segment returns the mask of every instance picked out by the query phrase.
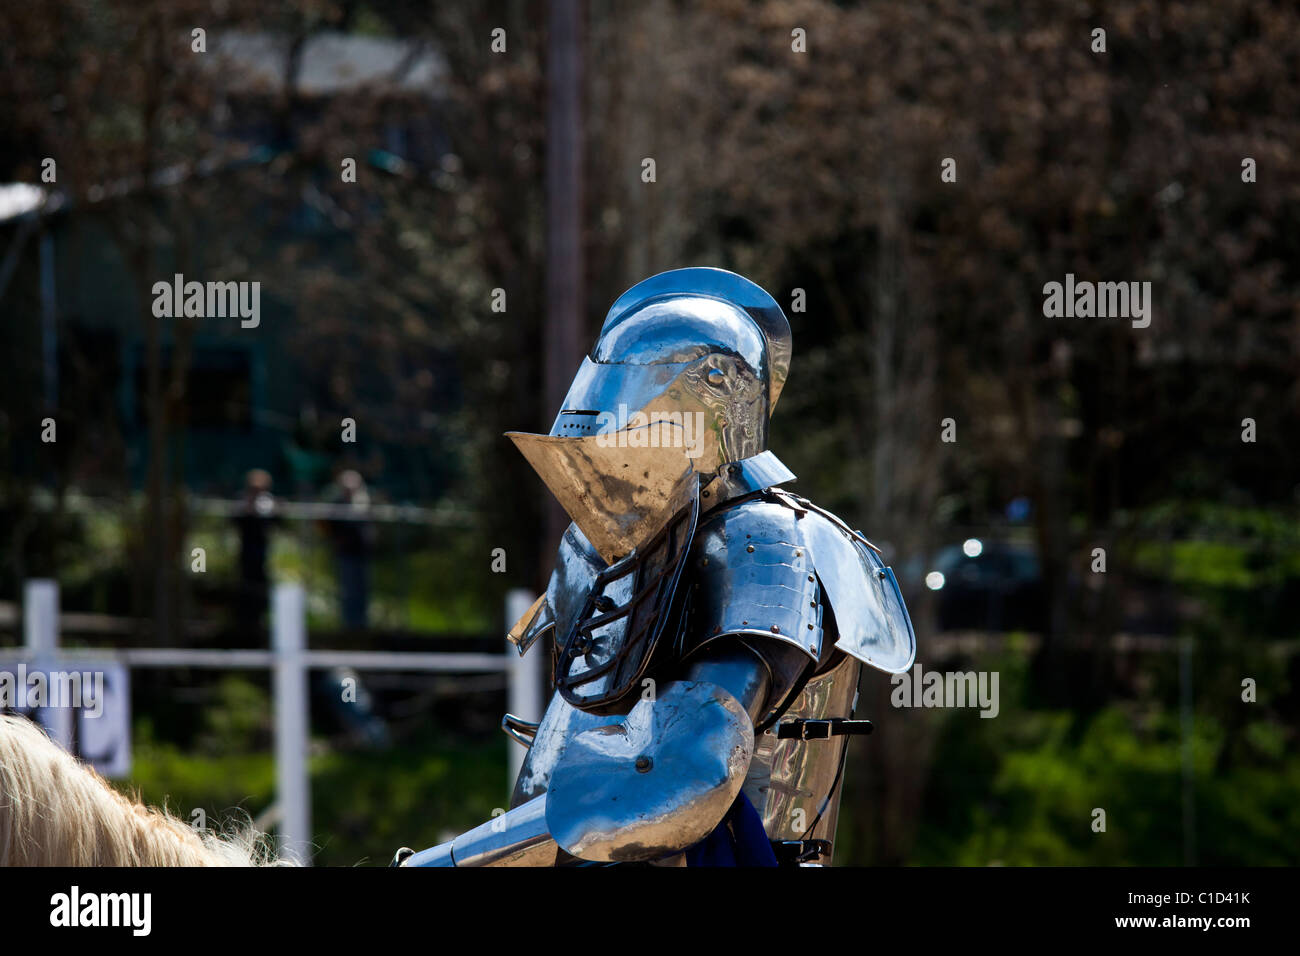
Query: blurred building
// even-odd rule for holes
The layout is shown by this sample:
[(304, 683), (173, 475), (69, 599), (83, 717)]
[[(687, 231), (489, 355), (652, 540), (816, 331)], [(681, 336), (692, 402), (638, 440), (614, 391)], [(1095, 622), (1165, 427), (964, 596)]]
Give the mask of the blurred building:
[[(409, 177), (436, 173), (450, 146), (438, 120), (444, 68), (440, 56), (421, 43), (365, 36), (320, 33), (297, 47), (287, 36), (239, 31), (213, 36), (204, 81), (211, 97), (208, 159), (158, 170), (146, 192), (138, 175), (92, 185), (77, 202), (59, 185), (0, 183), (0, 338), (12, 363), (0, 389), (12, 439), (20, 448), (39, 441), (38, 422), (48, 414), (58, 420), (59, 441), (73, 457), (70, 479), (91, 493), (116, 491), (124, 473), (137, 489), (145, 479), (148, 461), (148, 310), (123, 232), (148, 221), (160, 223), (150, 284), (182, 272), (187, 280), (260, 282), (258, 328), (243, 329), (237, 316), (199, 318), (190, 336), (166, 318), (159, 325), (160, 372), (185, 483), (192, 491), (231, 494), (249, 467), (266, 466), (284, 478), (285, 490), (325, 484), (339, 453), (338, 403), (304, 339), (303, 303), (277, 278), (290, 248), (311, 250), (310, 268), (341, 275), (354, 273), (358, 209), (342, 209), (328, 192), (340, 179), (339, 162), (310, 132), (327, 111), (360, 119), (354, 137), (376, 147), (356, 157), (360, 177)], [(353, 458), (382, 463), (382, 489), (393, 497), (435, 497), (443, 478), (424, 442), (395, 439), (392, 421), (387, 442), (362, 421)], [(430, 349), (409, 356), (412, 367), (431, 372), (435, 386), (425, 418), (396, 425), (429, 432), (430, 416), (458, 404), (454, 361), (448, 354)], [(364, 395), (386, 372), (362, 361), (349, 389)], [(282, 184), (287, 191), (270, 197), (248, 186), (251, 181)], [(59, 183), (75, 181), (70, 158), (59, 157)], [(183, 394), (172, 392), (177, 358), (184, 367)], [(381, 217), (385, 211), (367, 198), (359, 215)], [(368, 317), (358, 310), (342, 320), (364, 324)], [(17, 469), (34, 457), (14, 450)]]

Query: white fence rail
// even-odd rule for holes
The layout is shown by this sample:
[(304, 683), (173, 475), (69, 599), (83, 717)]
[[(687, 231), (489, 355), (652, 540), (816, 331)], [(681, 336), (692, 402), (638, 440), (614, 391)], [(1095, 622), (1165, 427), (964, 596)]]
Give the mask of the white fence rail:
[[(304, 589), (299, 583), (277, 583), (271, 597), (271, 650), (239, 649), (136, 648), (63, 650), (59, 644), (59, 602), (57, 581), (40, 579), (24, 582), (24, 645), (20, 648), (1, 648), (0, 654), (39, 666), (56, 667), (59, 661), (75, 659), (79, 664), (96, 661), (133, 668), (269, 669), (272, 673), (276, 778), (276, 816), (279, 821), (281, 852), (305, 864), (310, 862), (312, 839), (310, 780), (307, 760), (310, 742), (308, 672), (311, 668), (345, 667), (360, 670), (390, 670), (459, 673), (505, 672), (507, 678), (508, 710), (524, 719), (540, 719), (543, 708), (541, 665), (543, 655), (535, 653), (521, 659), (506, 641), (502, 654), (437, 652), (315, 651), (308, 650)], [(524, 589), (510, 590), (506, 603), (507, 628), (529, 608), (535, 597)], [(522, 761), (523, 749), (511, 744), (508, 778), (512, 783)]]

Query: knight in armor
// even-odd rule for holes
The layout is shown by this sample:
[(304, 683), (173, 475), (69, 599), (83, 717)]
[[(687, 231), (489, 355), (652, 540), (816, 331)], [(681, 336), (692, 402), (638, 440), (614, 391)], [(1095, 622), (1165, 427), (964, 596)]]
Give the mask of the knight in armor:
[(522, 655), (548, 635), (552, 638), (554, 694), (539, 725), (506, 714), (502, 728), (528, 749), (508, 811), (444, 844), (416, 853), (403, 848), (393, 862), (405, 866), (541, 866), (603, 863), (801, 865), (830, 863), (848, 738), (872, 726), (853, 717), (861, 666), (898, 674), (912, 666), (916, 641), (895, 577), (863, 534), (785, 487), (796, 477), (768, 448), (769, 422), (787, 376), (791, 353), (789, 321), (772, 297), (744, 277), (716, 268), (687, 268), (659, 274), (630, 288), (611, 307), (595, 346), (582, 363), (548, 435), (508, 434), (573, 520), (563, 537), (547, 590), (507, 635)]

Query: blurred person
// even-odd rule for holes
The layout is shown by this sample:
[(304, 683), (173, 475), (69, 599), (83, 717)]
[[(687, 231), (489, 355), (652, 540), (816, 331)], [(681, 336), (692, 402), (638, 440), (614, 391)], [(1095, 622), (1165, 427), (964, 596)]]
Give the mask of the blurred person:
[[(327, 495), (327, 502), (345, 507), (347, 513), (333, 516), (323, 524), (334, 552), (340, 603), (340, 616), (344, 628), (358, 630), (368, 627), (369, 576), (375, 533), (369, 518), (370, 496), (363, 478), (357, 471), (349, 469), (340, 473), (335, 486)], [(384, 747), (389, 741), (388, 728), (374, 712), (370, 695), (355, 672), (340, 668), (314, 672), (312, 680), (313, 691), (328, 707), (343, 729), (358, 743), (364, 746)]]
[(251, 469), (246, 475), (242, 506), (234, 520), (240, 539), (239, 572), (239, 591), (237, 601), (237, 621), (239, 629), (244, 632), (260, 630), (269, 599), (269, 576), (267, 566), (272, 526), (278, 523), (275, 500), (271, 492), (273, 482), (270, 474), (262, 469)]
[(374, 529), (368, 518), (370, 498), (364, 479), (357, 471), (349, 469), (340, 473), (335, 488), (328, 497), (329, 502), (346, 506), (350, 515), (333, 517), (325, 522), (325, 530), (334, 552), (340, 603), (340, 615), (344, 628), (363, 629), (368, 626), (369, 568), (374, 541)]
[(359, 673), (351, 668), (336, 667), (321, 671), (313, 671), (311, 684), (314, 695), (324, 705), (339, 728), (354, 745), (367, 748), (384, 748), (392, 742), (388, 724), (376, 712), (374, 699)]

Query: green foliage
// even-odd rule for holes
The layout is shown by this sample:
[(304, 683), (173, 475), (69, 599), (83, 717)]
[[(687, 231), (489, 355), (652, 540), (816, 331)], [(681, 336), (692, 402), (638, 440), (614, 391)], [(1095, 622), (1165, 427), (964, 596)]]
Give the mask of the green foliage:
[[(1286, 742), (1294, 733), (1270, 720), (1262, 708), (1233, 734), (1222, 722), (1204, 713), (1196, 714), (1190, 749), (1191, 781), (1185, 788), (1181, 729), (1177, 712), (1154, 704), (1113, 703), (1091, 716), (1061, 711), (1029, 711), (1004, 703), (1002, 714), (995, 720), (948, 719), (932, 768), (932, 779), (913, 861), (920, 864), (973, 865), (1178, 865), (1184, 863), (1184, 797), (1191, 793), (1196, 863), (1224, 865), (1294, 865), (1300, 861), (1300, 754), (1287, 753)], [(1106, 832), (1092, 831), (1094, 808), (1105, 809)]]
[[(489, 743), (451, 739), (431, 731), (396, 747), (381, 751), (326, 751), (312, 757), (313, 832), (317, 835), (316, 865), (386, 865), (399, 845), (424, 848), (491, 818), (493, 808), (505, 806), (508, 795), (504, 736)], [(210, 827), (219, 827), (223, 820), (255, 819), (274, 801), (274, 766), (270, 750), (253, 753), (195, 753), (153, 741), (148, 721), (137, 722), (133, 774), (125, 790), (136, 790), (148, 804), (163, 805), (188, 822), (194, 809), (203, 808)]]
[(274, 801), (274, 764), (270, 751), (196, 755), (170, 744), (155, 741), (150, 720), (144, 719), (135, 723), (131, 780), (118, 785), (123, 789), (137, 792), (146, 803), (166, 807), (189, 823), (193, 809), (203, 808), (210, 827), (218, 827), (224, 818), (244, 816), (255, 817)]
[(271, 732), (270, 723), (271, 703), (269, 696), (260, 686), (236, 674), (230, 674), (222, 678), (215, 688), (216, 694), (212, 704), (202, 710), (202, 728), (197, 741), (197, 749), (200, 753), (223, 756), (252, 752), (265, 747)]
[(449, 740), (431, 733), (389, 751), (327, 753), (313, 761), (314, 832), (324, 834), (317, 859), (321, 864), (350, 865), (361, 863), (386, 865), (397, 848), (404, 845), (422, 850), (490, 819), (493, 809), (507, 806), (508, 790), (504, 736), (498, 734), (489, 744)]
[(1151, 508), (1142, 514), (1135, 531), (1141, 542), (1134, 551), (1135, 567), (1154, 578), (1165, 578), (1195, 594), (1206, 595), (1217, 589), (1242, 591), (1276, 587), (1300, 580), (1300, 521), (1287, 511), (1237, 507), (1214, 502), (1174, 502)]

